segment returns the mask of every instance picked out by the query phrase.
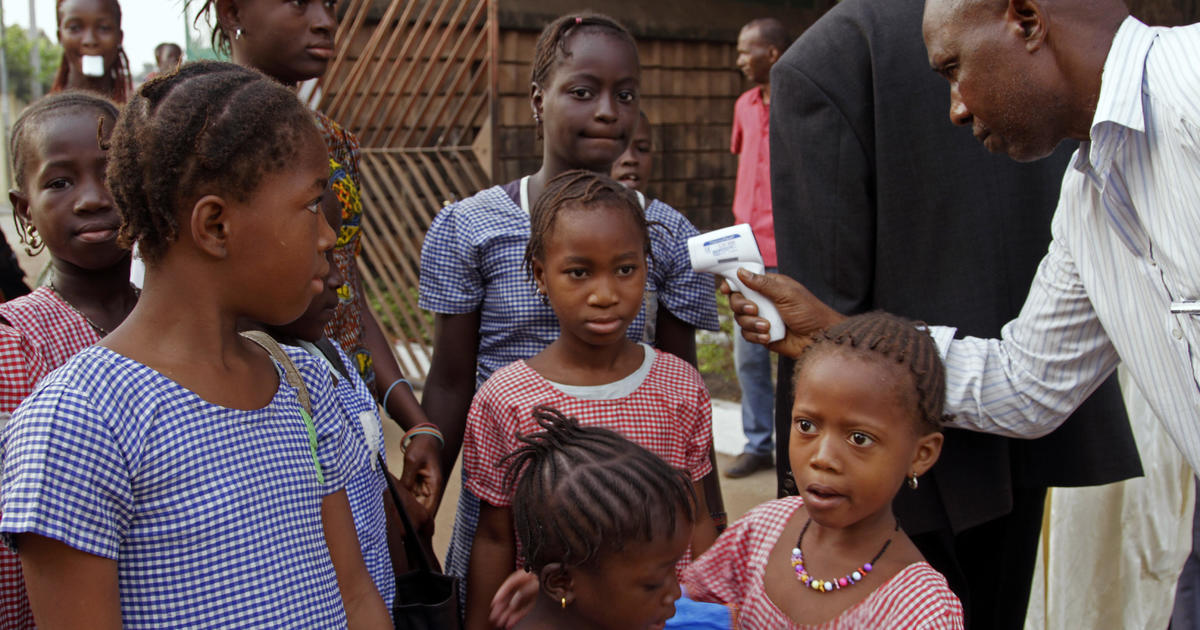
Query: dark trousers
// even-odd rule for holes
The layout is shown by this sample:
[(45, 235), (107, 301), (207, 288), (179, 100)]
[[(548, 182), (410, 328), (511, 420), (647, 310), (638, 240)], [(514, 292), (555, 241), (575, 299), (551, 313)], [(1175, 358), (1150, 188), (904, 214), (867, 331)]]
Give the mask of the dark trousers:
[(1023, 488), (1015, 487), (1012, 512), (1002, 517), (952, 535), (948, 530), (909, 535), (929, 563), (945, 576), (951, 588), (963, 603), (967, 630), (1019, 630), (1023, 628), (1035, 564), (1044, 508), (1045, 488)]

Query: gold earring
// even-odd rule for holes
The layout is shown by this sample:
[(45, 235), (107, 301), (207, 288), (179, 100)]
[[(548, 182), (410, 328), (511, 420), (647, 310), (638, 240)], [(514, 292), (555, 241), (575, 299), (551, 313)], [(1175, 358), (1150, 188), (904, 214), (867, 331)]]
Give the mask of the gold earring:
[(919, 484), (916, 473), (915, 472), (910, 475), (907, 480), (907, 484), (911, 489), (915, 490), (918, 488)]
[(564, 595), (561, 599), (561, 607), (565, 609), (567, 605), (567, 601), (565, 596)]
[(31, 257), (39, 254), (45, 249), (45, 242), (41, 240), (37, 234), (36, 228), (31, 224), (25, 226), (24, 233), (25, 238), (21, 240), (25, 243), (25, 251)]

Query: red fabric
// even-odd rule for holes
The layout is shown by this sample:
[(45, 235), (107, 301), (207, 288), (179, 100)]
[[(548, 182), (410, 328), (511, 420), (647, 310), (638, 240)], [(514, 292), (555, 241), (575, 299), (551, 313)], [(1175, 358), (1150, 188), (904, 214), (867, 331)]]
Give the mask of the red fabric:
[(463, 448), (465, 486), (477, 497), (494, 506), (509, 507), (512, 501), (504, 485), (505, 470), (500, 467), (500, 459), (520, 447), (515, 435), (537, 432), (541, 429), (531, 417), (534, 406), (545, 404), (579, 420), (582, 425), (610, 428), (657, 455), (674, 468), (687, 471), (693, 481), (698, 481), (712, 471), (709, 453), (712, 438), (710, 397), (701, 377), (693, 367), (673, 355), (655, 350), (654, 362), (644, 382), (628, 396), (611, 400), (587, 400), (573, 397), (558, 390), (523, 361), (517, 361), (497, 371), (477, 392), (469, 412)]
[(964, 627), (961, 603), (949, 588), (943, 576), (925, 562), (914, 563), (902, 570), (861, 601), (834, 619), (819, 625), (798, 625), (782, 613), (769, 598), (764, 589), (763, 578), (768, 557), (793, 513), (804, 504), (800, 497), (790, 497), (765, 503), (755, 508), (725, 531), (711, 548), (685, 572), (683, 583), (689, 597), (694, 600), (737, 606), (735, 627), (746, 630), (779, 629), (845, 630), (871, 628), (879, 630), (894, 629), (960, 630)]
[(762, 99), (760, 88), (756, 86), (740, 96), (735, 104), (731, 147), (731, 152), (740, 155), (732, 210), (736, 223), (749, 223), (756, 239), (766, 267), (777, 267), (777, 261), (770, 179), (769, 122), (769, 107)]
[[(7, 417), (34, 389), (37, 382), (82, 349), (99, 341), (100, 336), (86, 320), (49, 288), (42, 287), (23, 297), (0, 304), (0, 317), (10, 325), (0, 325), (0, 413)], [(0, 627), (7, 629), (22, 629), (34, 627), (17, 554), (5, 545), (0, 545)]]

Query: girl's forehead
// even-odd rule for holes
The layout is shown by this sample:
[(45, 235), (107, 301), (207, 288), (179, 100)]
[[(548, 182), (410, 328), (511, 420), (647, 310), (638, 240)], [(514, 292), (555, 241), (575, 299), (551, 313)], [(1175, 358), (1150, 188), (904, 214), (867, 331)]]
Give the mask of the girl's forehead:
[(99, 14), (119, 20), (120, 16), (120, 8), (116, 0), (62, 0), (58, 5), (57, 10), (60, 22), (70, 17), (90, 16)]
[(564, 71), (569, 72), (590, 71), (603, 65), (609, 67), (610, 71), (635, 79), (641, 74), (636, 49), (631, 42), (610, 31), (596, 27), (591, 27), (583, 30), (569, 33), (556, 50), (554, 63), (551, 68), (551, 79)]

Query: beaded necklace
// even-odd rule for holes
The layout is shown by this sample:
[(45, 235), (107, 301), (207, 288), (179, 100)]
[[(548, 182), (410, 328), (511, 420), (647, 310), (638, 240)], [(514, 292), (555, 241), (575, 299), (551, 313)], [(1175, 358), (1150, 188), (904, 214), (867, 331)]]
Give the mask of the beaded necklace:
[[(811, 516), (805, 524), (799, 536), (796, 547), (792, 550), (791, 562), (798, 580), (805, 586), (819, 592), (830, 592), (851, 586), (863, 579), (867, 573), (873, 570), (873, 566), (884, 553), (892, 541), (890, 537), (884, 544), (877, 554), (868, 562), (864, 564), (857, 570), (835, 580), (822, 580), (813, 578), (804, 567), (801, 545), (804, 536), (812, 522)], [(895, 531), (899, 530), (899, 524), (897, 520)]]

